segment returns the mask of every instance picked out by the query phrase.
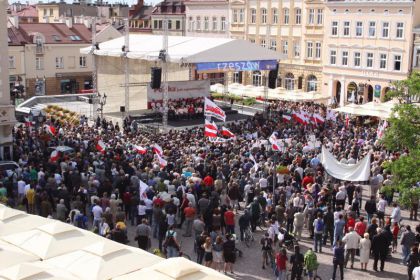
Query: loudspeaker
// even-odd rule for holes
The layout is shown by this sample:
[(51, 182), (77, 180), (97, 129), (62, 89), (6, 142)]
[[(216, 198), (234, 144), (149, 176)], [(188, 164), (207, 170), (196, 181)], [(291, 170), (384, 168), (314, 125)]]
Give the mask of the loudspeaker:
[(152, 89), (160, 89), (161, 85), (161, 81), (162, 69), (158, 67), (152, 67), (151, 70), (151, 84), (150, 84)]
[(93, 104), (93, 99), (91, 98), (89, 98), (89, 104)]
[(121, 113), (125, 112), (125, 106), (120, 106), (120, 111)]
[(275, 89), (276, 87), (276, 82), (278, 75), (279, 65), (278, 63), (275, 70), (270, 70), (269, 72), (268, 79), (269, 79), (268, 83), (268, 87), (271, 89)]

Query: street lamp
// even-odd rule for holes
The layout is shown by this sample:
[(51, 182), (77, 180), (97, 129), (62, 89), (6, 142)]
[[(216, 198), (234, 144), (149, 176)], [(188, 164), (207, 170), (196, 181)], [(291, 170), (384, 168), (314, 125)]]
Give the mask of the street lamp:
[(96, 96), (97, 101), (100, 106), (101, 107), (97, 109), (101, 114), (101, 119), (103, 119), (103, 108), (106, 104), (106, 101), (107, 97), (105, 92), (102, 96), (98, 91), (97, 96), (97, 98)]
[(30, 121), (35, 123), (35, 128), (38, 128), (39, 124), (40, 124), (46, 121), (46, 114), (43, 110), (37, 109), (31, 109), (29, 115), (29, 119)]

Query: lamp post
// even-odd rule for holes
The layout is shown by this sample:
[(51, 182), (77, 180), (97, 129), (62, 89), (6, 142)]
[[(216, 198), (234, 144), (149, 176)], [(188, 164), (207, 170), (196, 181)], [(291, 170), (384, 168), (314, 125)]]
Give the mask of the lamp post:
[(39, 125), (40, 124), (46, 121), (46, 115), (44, 111), (43, 110), (35, 109), (31, 109), (29, 115), (29, 119), (30, 121), (35, 123), (35, 128), (38, 129)]

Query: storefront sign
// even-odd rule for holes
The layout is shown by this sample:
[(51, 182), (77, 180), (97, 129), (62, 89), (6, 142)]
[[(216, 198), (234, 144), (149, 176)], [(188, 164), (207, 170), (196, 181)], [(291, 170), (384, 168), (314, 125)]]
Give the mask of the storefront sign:
[(241, 71), (247, 71), (270, 70), (275, 70), (277, 67), (277, 60), (255, 60), (251, 61), (240, 61), (218, 62), (200, 63), (196, 64), (196, 71), (208, 71), (227, 72), (232, 71), (236, 72)]
[[(204, 97), (208, 97), (210, 94), (210, 80), (198, 80), (196, 81), (174, 81), (168, 82), (168, 98), (173, 100), (176, 99), (193, 98)], [(161, 102), (163, 99), (163, 83), (160, 89), (155, 90), (151, 88), (150, 83), (147, 87), (147, 92), (148, 106), (150, 109), (150, 102), (152, 101), (157, 102)]]

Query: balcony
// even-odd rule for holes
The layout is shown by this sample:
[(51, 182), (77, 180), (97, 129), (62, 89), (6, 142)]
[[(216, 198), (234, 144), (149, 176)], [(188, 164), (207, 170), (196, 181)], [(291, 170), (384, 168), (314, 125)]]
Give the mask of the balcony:
[(35, 52), (37, 55), (41, 55), (44, 54), (44, 45), (42, 44), (37, 44), (36, 47)]

